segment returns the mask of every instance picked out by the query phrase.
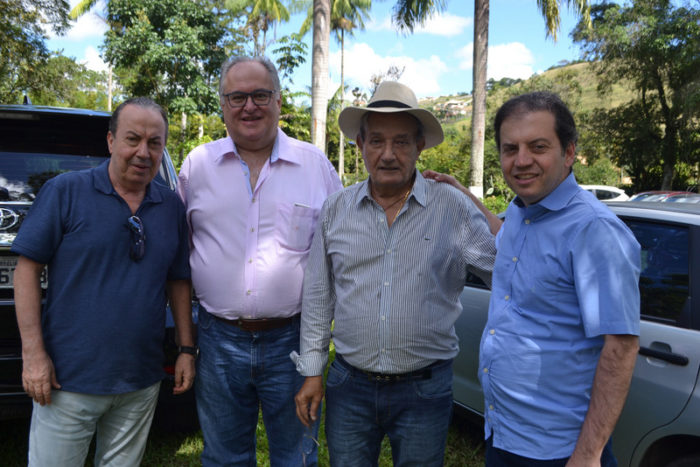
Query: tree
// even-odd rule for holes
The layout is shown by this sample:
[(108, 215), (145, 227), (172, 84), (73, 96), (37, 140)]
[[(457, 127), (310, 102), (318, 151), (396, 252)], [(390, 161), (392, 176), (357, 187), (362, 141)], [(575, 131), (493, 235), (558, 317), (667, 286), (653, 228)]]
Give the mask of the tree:
[(111, 27), (106, 36), (104, 48), (106, 60), (114, 65), (120, 79), (129, 95), (150, 95), (168, 111), (182, 115), (182, 134), (185, 135), (186, 116), (198, 112), (207, 114), (218, 110), (218, 78), (220, 67), (226, 57), (227, 33), (212, 10), (210, 3), (204, 0), (195, 0), (184, 2), (177, 0), (111, 0), (107, 7), (108, 14), (107, 19)]
[[(675, 7), (671, 0), (636, 0), (633, 5), (601, 4), (592, 8), (593, 28), (589, 30), (578, 25), (573, 39), (583, 47), (585, 57), (593, 62), (601, 76), (600, 91), (607, 92), (613, 83), (621, 79), (630, 80), (639, 95), (623, 107), (599, 114), (603, 125), (598, 129), (610, 139), (614, 158), (621, 165), (627, 166), (637, 188), (657, 188), (670, 191), (674, 186), (675, 177), (682, 164), (696, 166), (700, 161), (700, 149), (697, 144), (697, 135), (700, 129), (700, 9), (687, 6)], [(656, 182), (648, 176), (655, 173), (662, 175)]]
[[(483, 194), (483, 156), (485, 121), (486, 95), (486, 77), (488, 46), (488, 24), (489, 0), (475, 0), (474, 30), (473, 83), (472, 125), (471, 176), (469, 188), (479, 196)], [(434, 13), (445, 8), (446, 0), (397, 0), (394, 10), (394, 23), (398, 25), (400, 29), (411, 32), (416, 24), (421, 24)], [(556, 40), (557, 33), (560, 25), (559, 0), (537, 0), (537, 4), (546, 22), (546, 34)], [(590, 25), (590, 6), (588, 0), (566, 0), (567, 5), (575, 7), (584, 24)]]
[(68, 3), (64, 0), (32, 0), (16, 1), (0, 0), (0, 58), (0, 102), (11, 103), (19, 103), (24, 92), (40, 91), (45, 85), (42, 68), (46, 65), (51, 56), (45, 45), (46, 36), (43, 27), (49, 27), (59, 34), (68, 29)]
[(326, 148), (326, 118), (328, 98), (328, 68), (330, 33), (330, 0), (313, 0), (313, 30), (312, 53), (312, 93), (311, 128), (312, 143), (321, 150), (325, 152)]

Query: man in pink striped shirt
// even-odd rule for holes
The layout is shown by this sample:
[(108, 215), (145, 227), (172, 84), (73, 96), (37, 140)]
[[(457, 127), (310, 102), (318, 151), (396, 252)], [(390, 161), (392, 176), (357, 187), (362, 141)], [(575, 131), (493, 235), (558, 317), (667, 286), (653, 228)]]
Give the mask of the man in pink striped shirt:
[(273, 64), (265, 57), (235, 57), (223, 64), (220, 83), (220, 102), (229, 137), (196, 147), (185, 159), (179, 175), (179, 192), (186, 206), (191, 235), (191, 263), (193, 284), (200, 303), (198, 328), (200, 353), (196, 384), (197, 407), (204, 438), (203, 465), (255, 465), (255, 432), (260, 405), (268, 437), (271, 465), (276, 466), (316, 465), (316, 445), (297, 418), (293, 398), (303, 382), (288, 355), (299, 348), (299, 318), (304, 270), (319, 212), (326, 197), (342, 187), (336, 172), (324, 154), (312, 145), (289, 137), (278, 126), (281, 104), (279, 76)]

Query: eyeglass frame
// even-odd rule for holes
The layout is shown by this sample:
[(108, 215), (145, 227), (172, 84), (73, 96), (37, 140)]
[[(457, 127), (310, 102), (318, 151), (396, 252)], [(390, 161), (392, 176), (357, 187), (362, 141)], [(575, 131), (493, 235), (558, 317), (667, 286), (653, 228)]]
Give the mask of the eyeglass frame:
[(132, 240), (129, 255), (132, 260), (136, 262), (140, 261), (145, 255), (145, 239), (146, 239), (144, 226), (142, 221), (138, 216), (132, 215), (127, 220), (127, 226), (131, 234)]
[[(272, 100), (272, 96), (278, 92), (274, 90), (266, 89), (260, 88), (262, 89), (257, 89), (251, 92), (234, 91), (226, 94), (222, 94), (222, 96), (231, 108), (239, 108), (243, 107), (247, 104), (249, 97), (253, 104), (258, 107), (268, 106)], [(267, 102), (263, 103), (259, 103), (255, 102), (254, 95), (259, 93), (267, 95)], [(245, 99), (241, 105), (234, 105), (231, 101), (231, 97), (235, 95), (238, 96), (244, 96)]]

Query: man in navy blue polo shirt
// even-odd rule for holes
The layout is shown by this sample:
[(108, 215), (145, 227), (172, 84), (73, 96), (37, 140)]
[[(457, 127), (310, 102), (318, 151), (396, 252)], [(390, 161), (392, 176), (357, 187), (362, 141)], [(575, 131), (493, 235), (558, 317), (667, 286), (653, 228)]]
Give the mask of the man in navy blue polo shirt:
[[(59, 175), (43, 185), (13, 244), (12, 251), (20, 255), (15, 274), (15, 295), (17, 318), (22, 340), (24, 389), (34, 401), (29, 444), (29, 466), (83, 465), (93, 436), (97, 432), (95, 465), (138, 465), (142, 459), (162, 376), (162, 347), (166, 301), (169, 296), (180, 344), (193, 354), (181, 353), (175, 365), (175, 394), (188, 390), (193, 382), (195, 349), (192, 337), (188, 235), (183, 206), (177, 195), (166, 187), (151, 182), (159, 168), (167, 137), (167, 117), (161, 107), (145, 97), (125, 101), (113, 114), (107, 138), (111, 159), (93, 169)], [(43, 312), (41, 308), (40, 275), (47, 264), (49, 284)]]

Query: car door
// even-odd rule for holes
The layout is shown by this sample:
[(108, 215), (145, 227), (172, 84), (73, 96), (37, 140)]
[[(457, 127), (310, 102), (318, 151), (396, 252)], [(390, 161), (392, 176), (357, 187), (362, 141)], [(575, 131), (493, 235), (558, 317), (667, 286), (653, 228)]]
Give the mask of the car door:
[(669, 423), (680, 414), (686, 405), (696, 383), (700, 366), (700, 331), (698, 327), (700, 315), (697, 308), (698, 283), (691, 284), (691, 278), (700, 273), (698, 254), (700, 230), (697, 226), (640, 219), (623, 219), (634, 233), (642, 248), (640, 281), (641, 307), (640, 350), (637, 360), (631, 387), (626, 404), (613, 437), (613, 447), (621, 465), (630, 465), (630, 461), (639, 441), (656, 428)]

